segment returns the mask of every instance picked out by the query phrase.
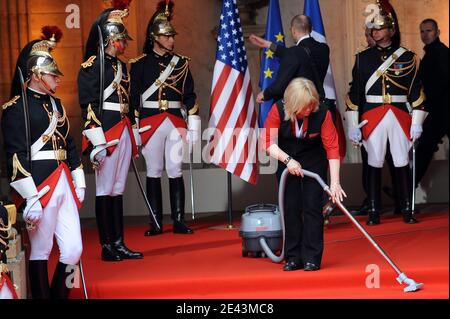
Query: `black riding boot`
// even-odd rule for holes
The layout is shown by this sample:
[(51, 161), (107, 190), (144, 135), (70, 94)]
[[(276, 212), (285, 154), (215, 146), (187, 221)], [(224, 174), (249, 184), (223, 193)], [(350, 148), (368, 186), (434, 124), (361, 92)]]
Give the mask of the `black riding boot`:
[(97, 226), (99, 234), (100, 242), (102, 249), (101, 255), (103, 261), (121, 261), (122, 259), (119, 254), (115, 249), (113, 245), (113, 227), (111, 199), (109, 196), (96, 196), (96, 210), (95, 208)]
[(169, 189), (170, 195), (171, 213), (171, 217), (173, 221), (173, 232), (181, 234), (193, 234), (193, 230), (186, 225), (184, 221), (184, 217), (185, 211), (184, 212), (185, 198), (185, 194), (183, 176), (178, 178), (169, 178)]
[(146, 187), (147, 197), (158, 222), (160, 229), (158, 230), (153, 221), (152, 217), (150, 217), (150, 229), (144, 232), (144, 236), (154, 236), (162, 234), (163, 230), (162, 219), (163, 219), (162, 206), (162, 197), (161, 182), (161, 178), (153, 178), (147, 177), (146, 182)]
[(363, 201), (361, 205), (358, 209), (354, 210), (353, 209), (350, 213), (354, 216), (360, 216), (367, 215), (370, 207), (369, 206), (369, 200), (367, 196)]
[(381, 168), (376, 168), (369, 165), (368, 168), (368, 180), (369, 200), (368, 219), (366, 224), (370, 226), (379, 224), (380, 222), (381, 193)]
[(395, 206), (394, 211), (394, 215), (401, 214), (401, 202), (400, 197), (398, 193), (399, 184), (398, 183), (398, 178), (396, 170), (390, 150), (389, 141), (387, 145), (387, 150), (385, 158), (388, 166), (391, 178), (391, 187), (387, 186), (386, 186), (382, 188), (385, 194), (391, 198), (394, 202)]
[(52, 299), (67, 299), (69, 295), (70, 289), (66, 281), (69, 275), (73, 275), (76, 266), (68, 265), (58, 261), (53, 277), (51, 285), (51, 295)]
[(143, 258), (143, 254), (140, 252), (136, 252), (132, 251), (125, 246), (124, 241), (124, 235), (123, 212), (123, 195), (118, 195), (120, 196), (110, 197), (112, 202), (112, 212), (114, 237), (113, 238), (113, 245), (115, 249), (119, 254), (122, 259), (138, 259)]
[(30, 260), (28, 265), (29, 279), (32, 296), (33, 299), (51, 299), (50, 287), (48, 277), (48, 260)]
[(410, 178), (411, 174), (409, 165), (403, 166), (405, 167), (396, 168), (396, 174), (398, 177), (398, 195), (400, 202), (404, 222), (408, 224), (414, 224), (418, 222), (413, 216), (412, 207), (412, 194), (413, 186)]

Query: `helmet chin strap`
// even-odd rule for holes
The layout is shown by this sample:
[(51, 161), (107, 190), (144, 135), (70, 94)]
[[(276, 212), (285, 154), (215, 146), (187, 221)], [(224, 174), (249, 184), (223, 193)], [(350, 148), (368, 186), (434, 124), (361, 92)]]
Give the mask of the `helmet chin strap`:
[(154, 40), (159, 46), (165, 50), (170, 53), (173, 52), (173, 49), (169, 49), (167, 48), (163, 45), (157, 40), (154, 38)]
[(43, 78), (41, 74), (38, 77), (43, 86), (46, 90), (52, 94), (55, 94), (55, 91), (52, 89), (51, 88)]

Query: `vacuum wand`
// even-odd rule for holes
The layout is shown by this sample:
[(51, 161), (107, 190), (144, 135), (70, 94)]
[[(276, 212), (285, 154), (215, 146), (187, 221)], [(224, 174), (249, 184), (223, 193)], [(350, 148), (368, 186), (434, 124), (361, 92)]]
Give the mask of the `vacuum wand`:
[[(415, 282), (414, 280), (407, 277), (396, 265), (388, 256), (385, 252), (362, 226), (350, 213), (343, 205), (341, 202), (337, 202), (337, 205), (340, 209), (352, 222), (369, 241), (373, 246), (383, 257), (389, 264), (398, 274), (397, 280), (400, 284), (404, 284), (408, 285), (404, 288), (404, 292), (411, 292), (419, 290), (423, 288), (424, 284)], [(312, 178), (316, 180), (322, 187), (326, 193), (330, 196), (332, 196), (329, 186), (326, 184), (318, 174), (302, 169), (304, 175)]]

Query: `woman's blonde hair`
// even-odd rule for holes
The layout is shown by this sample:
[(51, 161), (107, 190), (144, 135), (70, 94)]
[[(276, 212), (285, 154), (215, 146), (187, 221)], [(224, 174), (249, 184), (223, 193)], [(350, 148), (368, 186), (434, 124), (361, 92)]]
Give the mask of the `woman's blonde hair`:
[(317, 91), (313, 82), (305, 78), (294, 78), (289, 84), (285, 91), (284, 96), (284, 100), (285, 120), (295, 120), (297, 112), (305, 108), (310, 108), (312, 112), (318, 111), (319, 101), (319, 96)]

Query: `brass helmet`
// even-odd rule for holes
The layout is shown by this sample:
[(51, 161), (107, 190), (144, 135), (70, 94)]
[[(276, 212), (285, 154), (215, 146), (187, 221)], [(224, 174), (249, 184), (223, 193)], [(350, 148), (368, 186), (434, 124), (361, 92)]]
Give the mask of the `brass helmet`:
[(102, 26), (101, 25), (104, 41), (104, 45), (107, 46), (109, 40), (121, 40), (119, 39), (133, 40), (128, 33), (128, 31), (126, 28), (122, 19), (129, 15), (128, 7), (123, 9), (115, 9), (109, 12), (106, 20)]
[(380, 30), (381, 29), (388, 28), (395, 29), (397, 24), (396, 19), (395, 13), (392, 6), (390, 5), (389, 0), (377, 0), (376, 3), (378, 7), (379, 11), (366, 25), (368, 28)]
[(27, 70), (36, 75), (40, 78), (42, 75), (49, 74), (59, 76), (63, 76), (63, 73), (59, 69), (55, 60), (50, 53), (56, 45), (56, 41), (54, 37), (53, 37), (48, 40), (42, 40), (38, 42), (33, 45), (29, 56), (27, 62)]
[(153, 39), (157, 36), (165, 35), (166, 36), (173, 36), (177, 34), (175, 29), (170, 22), (172, 18), (173, 14), (173, 9), (174, 5), (173, 1), (167, 0), (158, 3), (157, 10), (150, 21), (148, 29), (149, 36)]
[(85, 47), (85, 51), (84, 60), (86, 60), (90, 57), (97, 54), (99, 45), (99, 39), (98, 28), (101, 28), (103, 39), (103, 46), (107, 46), (110, 39), (115, 40), (123, 39), (132, 40), (128, 33), (123, 21), (123, 18), (127, 17), (129, 13), (128, 8), (132, 0), (115, 0), (113, 1), (106, 1), (112, 6), (102, 11), (101, 13), (92, 24), (88, 38)]
[[(11, 89), (11, 98), (21, 94), (21, 84), (19, 72), (19, 68), (22, 73), (25, 81), (29, 80), (30, 76), (31, 76), (33, 67), (36, 72), (39, 70), (45, 70), (56, 74), (61, 73), (55, 63), (52, 67), (52, 62), (54, 62), (54, 58), (49, 54), (62, 37), (62, 31), (56, 26), (44, 26), (41, 30), (42, 34), (40, 39), (34, 39), (25, 45), (20, 52), (16, 62), (15, 71), (12, 82)], [(46, 42), (39, 43), (43, 41), (48, 41), (47, 45), (42, 45)], [(34, 47), (33, 56), (31, 54)]]

